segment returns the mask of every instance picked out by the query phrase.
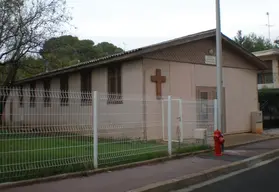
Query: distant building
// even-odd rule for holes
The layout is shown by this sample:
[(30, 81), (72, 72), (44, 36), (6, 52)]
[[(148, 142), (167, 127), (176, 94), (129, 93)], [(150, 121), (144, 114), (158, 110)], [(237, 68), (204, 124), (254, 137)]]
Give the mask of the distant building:
[(265, 88), (279, 88), (279, 76), (278, 78), (279, 72), (278, 64), (279, 56), (279, 50), (278, 48), (274, 48), (274, 49), (265, 50), (263, 51), (253, 52), (254, 55), (265, 62), (268, 68), (264, 70), (259, 71), (258, 76), (258, 89)]

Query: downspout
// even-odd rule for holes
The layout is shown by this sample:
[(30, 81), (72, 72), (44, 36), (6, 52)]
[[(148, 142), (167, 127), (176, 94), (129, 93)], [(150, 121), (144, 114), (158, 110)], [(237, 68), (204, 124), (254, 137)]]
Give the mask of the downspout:
[(146, 84), (145, 79), (146, 75), (144, 67), (144, 59), (143, 57), (141, 58), (142, 62), (142, 78), (143, 76), (142, 83), (142, 100), (143, 120), (142, 126), (143, 130), (143, 137), (146, 142), (147, 140), (147, 135), (146, 118), (146, 111), (147, 113), (146, 106)]

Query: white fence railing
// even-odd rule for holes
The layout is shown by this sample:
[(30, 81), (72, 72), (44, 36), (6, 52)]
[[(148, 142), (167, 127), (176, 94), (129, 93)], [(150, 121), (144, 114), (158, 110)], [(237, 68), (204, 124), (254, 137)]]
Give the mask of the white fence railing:
[(48, 91), (37, 89), (0, 89), (0, 112), (1, 116), (0, 137), (0, 182), (4, 182), (56, 174), (65, 172), (80, 171), (148, 159), (176, 153), (182, 147), (187, 150), (196, 145), (197, 140), (193, 137), (196, 128), (206, 128), (209, 134), (213, 131), (216, 107), (213, 101), (186, 101), (168, 96), (159, 100), (153, 97), (138, 95), (118, 95), (95, 92), (90, 93), (78, 92), (63, 92), (54, 90)]

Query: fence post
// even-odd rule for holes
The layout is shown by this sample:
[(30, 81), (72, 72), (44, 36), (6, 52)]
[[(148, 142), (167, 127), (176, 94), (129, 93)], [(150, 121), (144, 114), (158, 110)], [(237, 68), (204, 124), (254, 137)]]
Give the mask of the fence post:
[(170, 96), (168, 96), (168, 153), (170, 157), (172, 154), (172, 102), (171, 104), (172, 100), (172, 97)]
[(162, 116), (162, 132), (163, 142), (165, 139), (165, 119), (163, 118), (165, 118), (164, 103), (164, 99), (162, 99), (161, 102)]
[(217, 126), (218, 121), (217, 123), (218, 113), (217, 109), (218, 111), (217, 103), (217, 99), (214, 99), (214, 131), (217, 130), (218, 127)]
[(183, 106), (182, 99), (179, 99), (179, 112), (180, 120), (179, 118), (180, 122), (180, 142), (183, 142), (184, 135), (183, 134)]
[(206, 145), (208, 144), (208, 130), (206, 128), (204, 135), (204, 139), (203, 144)]
[(94, 150), (93, 154), (94, 168), (97, 169), (98, 167), (98, 132), (99, 114), (99, 95), (97, 91), (94, 91), (93, 100), (93, 150)]

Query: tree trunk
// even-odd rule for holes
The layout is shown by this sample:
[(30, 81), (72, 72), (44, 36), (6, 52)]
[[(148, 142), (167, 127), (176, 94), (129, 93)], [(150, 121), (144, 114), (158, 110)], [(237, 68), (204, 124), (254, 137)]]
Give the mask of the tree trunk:
[(15, 79), (18, 67), (18, 65), (12, 64), (9, 65), (11, 66), (10, 68), (7, 76), (6, 79), (3, 84), (2, 87), (0, 94), (0, 125), (2, 125), (3, 120), (3, 116), (6, 104), (10, 91), (13, 86)]

